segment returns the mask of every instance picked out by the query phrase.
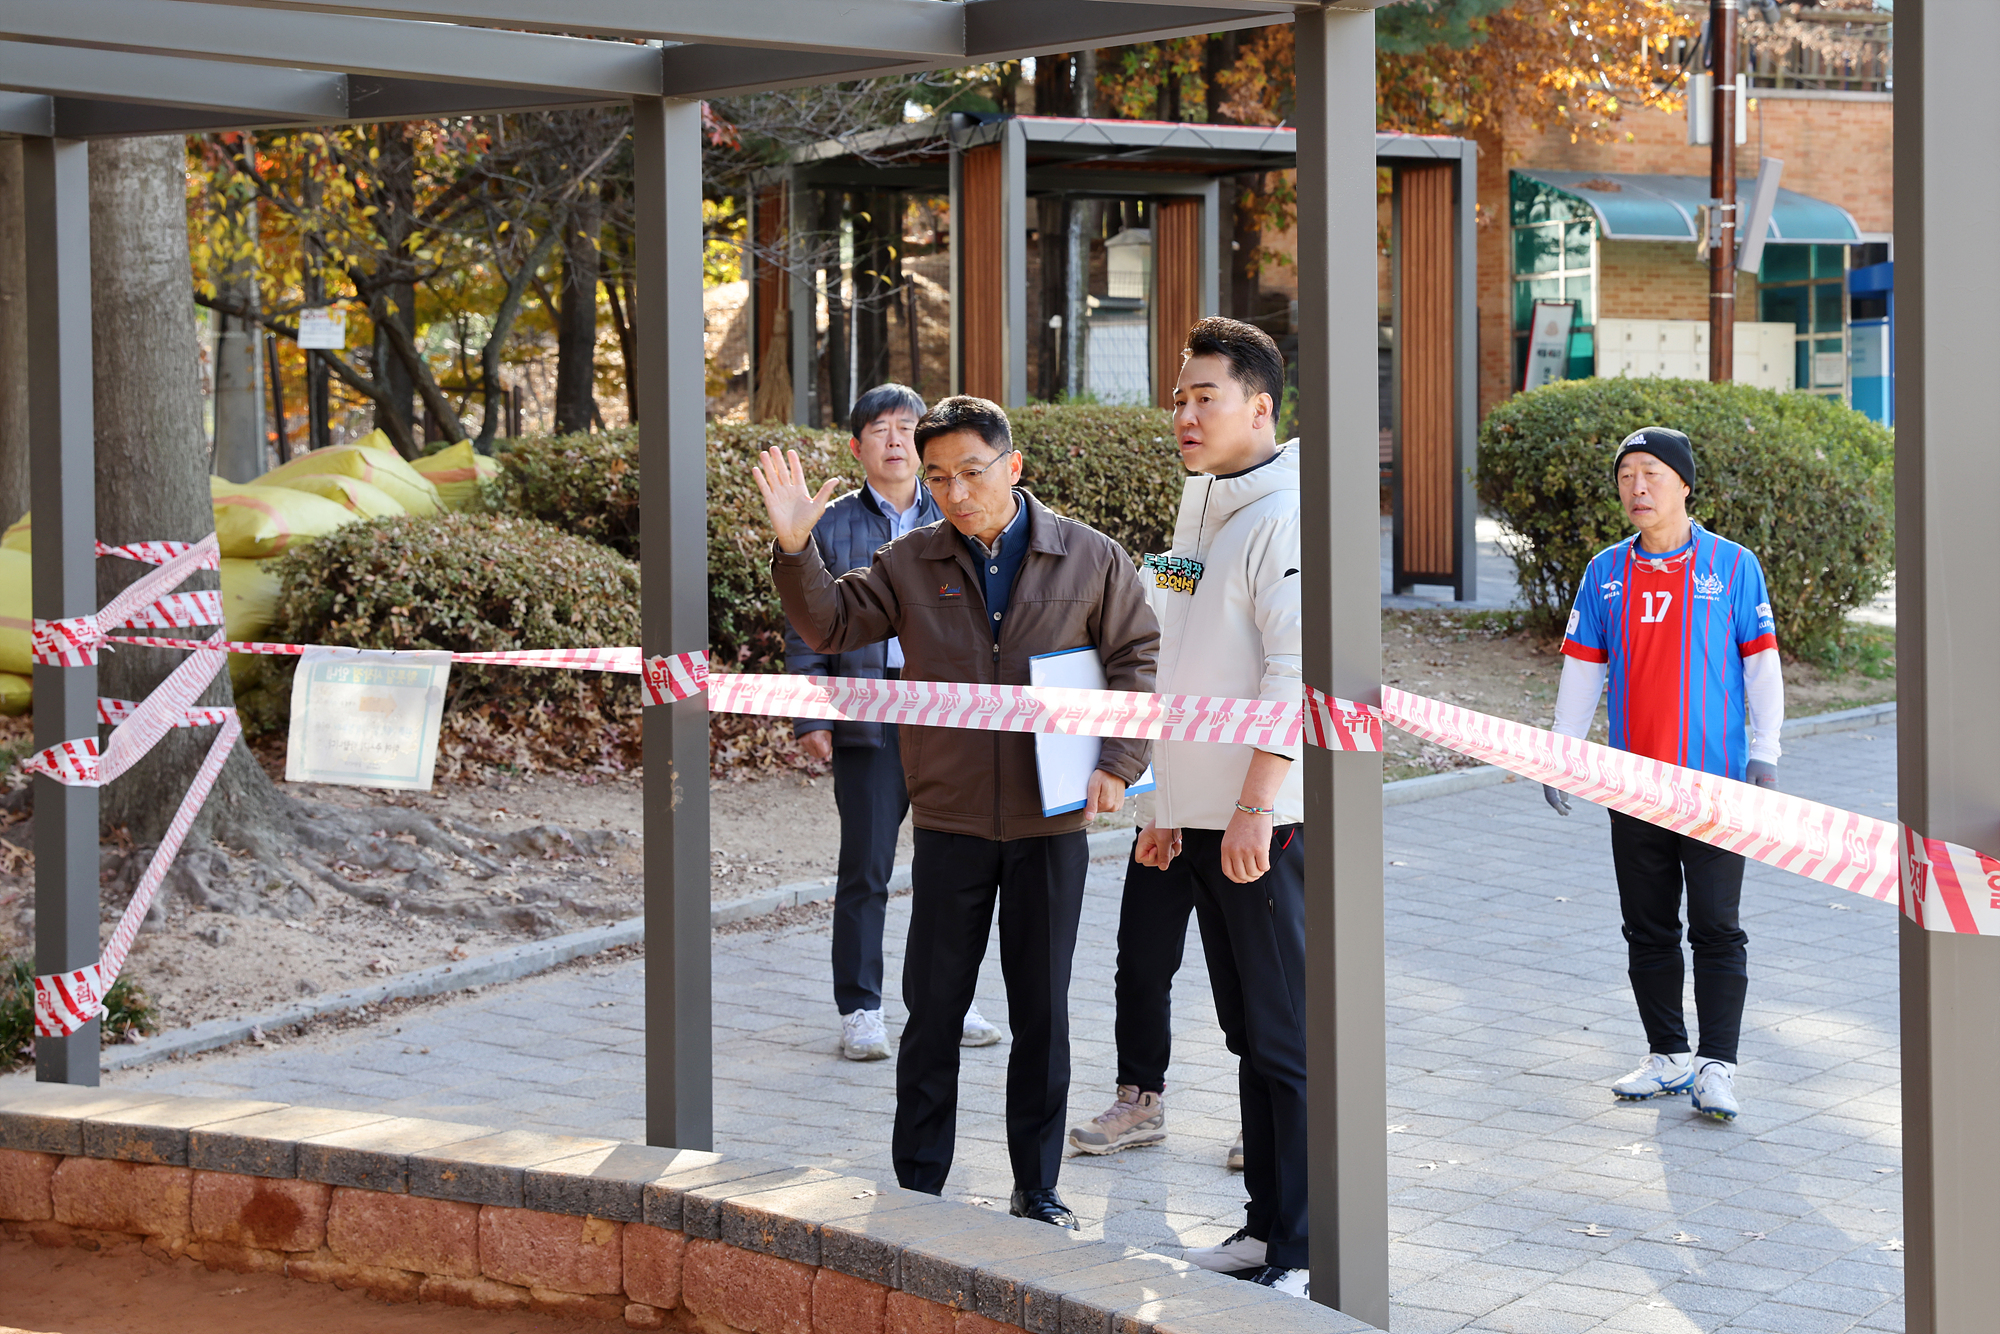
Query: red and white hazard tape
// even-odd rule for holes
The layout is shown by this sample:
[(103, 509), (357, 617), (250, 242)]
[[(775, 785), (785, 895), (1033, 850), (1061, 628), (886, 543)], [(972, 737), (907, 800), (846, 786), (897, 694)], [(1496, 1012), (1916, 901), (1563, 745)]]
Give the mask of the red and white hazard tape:
[[(635, 675), (641, 671), (639, 650), (635, 647), (454, 652), (451, 660), (458, 663), (605, 671)], [(312, 646), (255, 641), (215, 640), (211, 646), (230, 653), (279, 656), (299, 656)], [(152, 636), (107, 635), (104, 640), (109, 643), (185, 650), (210, 646), (211, 642)]]
[(242, 729), (232, 711), (226, 718), (203, 763), (138, 884), (98, 962), (81, 969), (34, 978), (36, 1035), (46, 1038), (72, 1034), (103, 1011), (103, 999), (120, 974), (137, 933), (187, 833), (211, 791)]
[(170, 540), (145, 541), (118, 546), (109, 545), (100, 541), (95, 544), (95, 554), (100, 557), (120, 557), (138, 562), (157, 566), (162, 565), (193, 548), (197, 544)]
[[(230, 707), (194, 707), (184, 711), (182, 716), (171, 723), (174, 728), (190, 728), (215, 725), (225, 722), (235, 711)], [(103, 725), (116, 726), (127, 721), (140, 706), (136, 702), (100, 697), (97, 702), (98, 722)]]
[[(81, 617), (34, 621), (31, 633), (31, 661), (42, 665), (95, 666), (99, 647), (110, 629), (127, 625), (149, 628), (182, 628), (220, 623), (224, 619), (220, 593), (213, 590), (177, 594), (170, 591), (198, 570), (219, 568), (218, 541), (213, 534), (170, 558), (120, 592), (98, 613)], [(123, 549), (109, 549), (123, 555)]]

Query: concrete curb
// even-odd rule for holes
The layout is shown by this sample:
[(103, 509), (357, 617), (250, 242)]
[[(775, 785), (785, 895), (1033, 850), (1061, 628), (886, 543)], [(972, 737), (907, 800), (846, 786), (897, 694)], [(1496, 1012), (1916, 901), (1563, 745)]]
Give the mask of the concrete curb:
[[(99, 1068), (117, 1070), (214, 1049), (250, 1038), (253, 1028), (271, 1032), (315, 1018), (399, 999), (436, 995), (477, 986), (517, 980), (584, 956), (644, 940), (644, 918), (635, 918), (508, 948), (467, 961), (420, 970), (349, 990), (312, 997), (261, 1016), (212, 1020), (134, 1044), (120, 1044), (104, 1049)], [(831, 878), (792, 884), (711, 907), (711, 926), (744, 921), (787, 908), (829, 901), (835, 896)], [(1382, 788), (1385, 807), (1501, 784), (1512, 777), (1506, 770), (1486, 765), (1389, 783)], [(1896, 722), (1897, 706), (1892, 702), (1786, 721), (1781, 735), (1784, 740)], [(1135, 832), (1130, 827), (1098, 831), (1088, 836), (1091, 860), (1125, 857)], [(910, 887), (910, 866), (904, 862), (892, 872), (888, 888), (892, 895)]]

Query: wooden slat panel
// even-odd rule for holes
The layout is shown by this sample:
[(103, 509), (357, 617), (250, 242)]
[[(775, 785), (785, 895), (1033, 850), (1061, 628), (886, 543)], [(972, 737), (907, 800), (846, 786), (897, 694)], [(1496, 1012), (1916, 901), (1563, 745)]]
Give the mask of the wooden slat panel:
[(1205, 313), (1201, 309), (1201, 202), (1194, 199), (1170, 199), (1154, 206), (1154, 267), (1156, 292), (1154, 390), (1157, 402), (1170, 408), (1181, 362), (1181, 352), (1188, 329)]
[(1400, 232), (1397, 251), (1401, 325), (1398, 331), (1400, 360), (1401, 496), (1402, 567), (1405, 572), (1444, 576), (1454, 575), (1454, 494), (1452, 262), (1453, 258), (1452, 166), (1402, 168), (1399, 174)]
[(1002, 403), (1005, 397), (1004, 326), (1004, 208), (1001, 148), (998, 144), (969, 149), (962, 158), (959, 208), (962, 216), (952, 220), (954, 245), (964, 246), (960, 258), (960, 294), (964, 304), (960, 324), (962, 345), (961, 392)]

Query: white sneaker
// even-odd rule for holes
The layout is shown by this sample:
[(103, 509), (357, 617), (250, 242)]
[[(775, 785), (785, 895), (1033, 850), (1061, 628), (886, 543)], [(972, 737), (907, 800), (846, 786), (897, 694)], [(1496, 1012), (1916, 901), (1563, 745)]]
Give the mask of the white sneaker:
[(873, 1061), (889, 1058), (890, 1050), (881, 1010), (857, 1010), (842, 1016), (841, 1054), (846, 1058), (855, 1061)]
[(1218, 1273), (1237, 1274), (1266, 1268), (1267, 1242), (1249, 1237), (1246, 1229), (1240, 1229), (1223, 1242), (1212, 1246), (1186, 1248), (1183, 1259), (1197, 1266)]
[(1643, 1064), (1613, 1084), (1612, 1091), (1620, 1100), (1644, 1100), (1659, 1096), (1684, 1093), (1692, 1086), (1694, 1079), (1691, 1056), (1687, 1053), (1670, 1054), (1650, 1053)]
[(1692, 1108), (1699, 1114), (1724, 1122), (1733, 1122), (1739, 1114), (1740, 1107), (1733, 1089), (1734, 1064), (1717, 1060), (1708, 1060), (1700, 1063), (1692, 1084)]
[(1304, 1299), (1310, 1299), (1309, 1270), (1304, 1268), (1288, 1269), (1276, 1266), (1266, 1266), (1253, 1273), (1238, 1274), (1238, 1277), (1285, 1294)]
[(975, 1002), (967, 1011), (962, 1028), (961, 1047), (982, 1047), (997, 1044), (1003, 1039), (1001, 1030), (981, 1015)]

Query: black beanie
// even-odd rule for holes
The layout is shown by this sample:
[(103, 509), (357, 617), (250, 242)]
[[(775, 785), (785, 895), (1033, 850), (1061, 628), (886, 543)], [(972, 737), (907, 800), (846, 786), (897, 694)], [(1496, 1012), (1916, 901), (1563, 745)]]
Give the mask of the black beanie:
[(1653, 455), (1673, 469), (1692, 490), (1696, 483), (1696, 468), (1691, 442), (1685, 433), (1666, 427), (1647, 427), (1635, 432), (1623, 440), (1615, 453), (1612, 465), (1614, 480), (1623, 459), (1630, 453), (1645, 452)]

